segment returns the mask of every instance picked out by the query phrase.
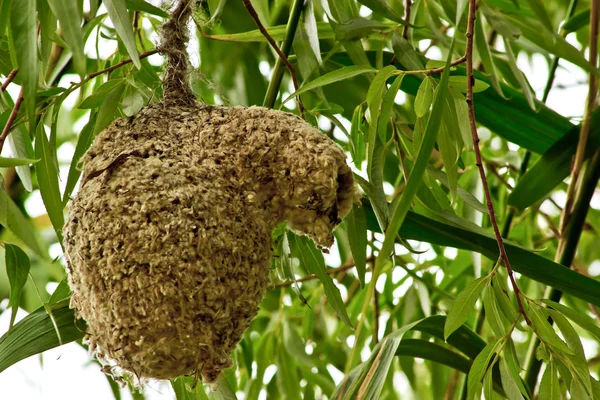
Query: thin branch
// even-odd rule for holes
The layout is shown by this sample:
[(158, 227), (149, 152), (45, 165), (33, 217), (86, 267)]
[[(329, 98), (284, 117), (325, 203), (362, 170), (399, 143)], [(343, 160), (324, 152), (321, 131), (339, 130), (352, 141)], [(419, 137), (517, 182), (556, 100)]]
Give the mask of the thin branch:
[[(93, 73), (88, 75), (82, 82), (86, 82), (95, 77), (101, 75), (105, 73), (109, 73), (127, 64), (132, 63), (132, 59), (126, 59), (112, 66), (102, 70)], [(139, 55), (139, 59), (143, 59), (155, 54), (159, 53), (159, 49), (152, 49), (154, 50), (147, 51)]]
[[(406, 0), (405, 5), (405, 21), (410, 24), (411, 11), (412, 1), (410, 0)], [(408, 31), (409, 27), (408, 25), (404, 25), (402, 35), (405, 39), (408, 39)]]
[[(561, 215), (560, 226), (561, 232), (563, 236), (567, 228), (573, 210), (575, 198), (578, 186), (581, 184), (581, 171), (585, 156), (588, 139), (590, 131), (591, 117), (593, 111), (596, 105), (596, 100), (598, 93), (598, 79), (594, 73), (589, 73), (589, 81), (588, 92), (583, 120), (581, 126), (579, 139), (574, 161), (571, 170), (570, 182), (568, 187), (566, 204)], [(598, 20), (599, 4), (598, 0), (591, 1), (590, 18), (589, 51), (589, 62), (595, 69), (598, 64)], [(561, 240), (559, 244), (559, 251), (564, 244)]]
[[(267, 40), (271, 46), (277, 53), (281, 61), (285, 64), (289, 71), (292, 79), (295, 90), (298, 91), (299, 89), (299, 85), (296, 77), (296, 73), (295, 69), (286, 56), (279, 47), (274, 40), (269, 34), (263, 25), (259, 18), (259, 17), (251, 3), (250, 0), (243, 0), (244, 5), (255, 22), (259, 30)], [(298, 103), (301, 114), (304, 116), (305, 109), (301, 99), (298, 94), (297, 99)]]
[[(312, 274), (299, 278), (294, 281), (290, 281), (280, 282), (271, 285), (272, 288), (292, 286), (294, 284), (308, 281), (318, 279), (317, 275)], [(326, 272), (330, 275), (334, 275), (341, 272), (351, 269), (355, 267), (354, 261), (343, 264), (339, 267), (335, 268), (328, 268)]]
[(23, 89), (22, 87), (10, 115), (6, 123), (0, 136), (0, 155), (2, 152), (3, 146), (10, 131), (11, 127), (17, 116), (20, 107), (23, 100)]
[(482, 161), (479, 145), (480, 140), (478, 135), (474, 110), (473, 95), (473, 88), (475, 81), (473, 74), (473, 39), (474, 25), (476, 17), (476, 0), (469, 0), (469, 10), (467, 31), (466, 35), (467, 39), (466, 49), (467, 79), (467, 90), (466, 99), (468, 107), (470, 125), (476, 158), (476, 164), (479, 170), (480, 176), (484, 190), (486, 201), (491, 223), (496, 237), (500, 254), (506, 268), (516, 297), (519, 310), (523, 316), (528, 325), (532, 325), (525, 311), (520, 296), (520, 290), (515, 280), (513, 271), (505, 249), (503, 240), (499, 230), (488, 184)]
[(9, 74), (7, 77), (7, 78), (4, 83), (0, 86), (0, 93), (4, 91), (5, 91), (9, 84), (13, 81), (16, 76), (18, 72), (18, 69), (13, 69)]

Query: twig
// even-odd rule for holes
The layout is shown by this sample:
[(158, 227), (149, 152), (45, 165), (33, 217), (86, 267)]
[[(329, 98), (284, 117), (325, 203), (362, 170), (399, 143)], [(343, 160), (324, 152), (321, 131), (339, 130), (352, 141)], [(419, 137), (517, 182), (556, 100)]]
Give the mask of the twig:
[[(411, 11), (412, 1), (410, 0), (406, 0), (405, 5), (405, 21), (410, 24)], [(409, 26), (408, 25), (404, 25), (402, 35), (405, 39), (408, 39), (408, 30)]]
[(4, 83), (0, 86), (0, 92), (5, 91), (8, 86), (14, 79), (18, 72), (18, 69), (13, 69), (9, 74), (7, 77), (7, 78)]
[(23, 89), (22, 87), (13, 108), (0, 137), (0, 155), (2, 152), (3, 146), (8, 135), (10, 131), (11, 127), (17, 116), (20, 107), (23, 100)]
[(374, 314), (373, 319), (373, 333), (372, 346), (377, 345), (378, 341), (379, 342), (378, 338), (379, 326), (379, 294), (376, 288), (374, 288), (373, 295), (373, 310)]
[(515, 280), (513, 271), (506, 253), (503, 240), (499, 230), (488, 184), (482, 161), (479, 145), (480, 140), (478, 135), (474, 110), (473, 95), (473, 88), (475, 81), (473, 74), (473, 40), (474, 24), (476, 16), (476, 0), (469, 0), (469, 8), (467, 32), (466, 34), (467, 40), (465, 57), (467, 66), (467, 88), (466, 101), (468, 106), (470, 126), (474, 145), (474, 149), (476, 157), (476, 164), (478, 168), (483, 186), (490, 219), (497, 241), (500, 254), (508, 273), (516, 297), (519, 310), (523, 316), (528, 325), (532, 325), (525, 311), (520, 296), (520, 290)]
[[(598, 94), (598, 79), (594, 73), (589, 73), (589, 81), (588, 92), (583, 120), (581, 126), (579, 139), (574, 161), (571, 170), (571, 174), (567, 192), (567, 200), (560, 219), (560, 230), (564, 237), (574, 205), (575, 196), (577, 189), (581, 182), (581, 171), (585, 156), (587, 143), (590, 131), (591, 116), (596, 104), (596, 98)], [(591, 1), (590, 18), (589, 51), (589, 62), (595, 69), (598, 64), (598, 20), (599, 4), (598, 0)], [(561, 240), (559, 244), (559, 251), (564, 244)]]
[[(277, 53), (281, 61), (285, 64), (289, 71), (292, 79), (295, 90), (298, 91), (299, 89), (299, 85), (296, 77), (296, 73), (295, 69), (286, 56), (279, 47), (274, 40), (269, 34), (263, 25), (250, 1), (251, 0), (243, 0), (244, 5), (255, 22), (259, 30), (267, 40), (271, 46)], [(299, 94), (297, 98), (298, 103), (301, 114), (304, 116), (305, 109)]]
[[(132, 63), (132, 59), (126, 59), (112, 66), (88, 75), (86, 79), (81, 83), (86, 82), (95, 77), (101, 75), (105, 73), (109, 73), (127, 64)], [(154, 50), (147, 51), (139, 55), (139, 59), (143, 59), (155, 54), (159, 53), (159, 49), (152, 49)]]
[[(459, 58), (452, 62), (451, 62), (450, 66), (453, 67), (463, 63), (467, 61), (467, 57), (466, 55)], [(441, 73), (443, 72), (445, 67), (437, 67), (439, 68), (434, 68), (424, 72), (428, 75), (437, 74), (437, 73)]]
[[(308, 281), (313, 280), (319, 278), (315, 275), (311, 274), (298, 279), (294, 281), (288, 281), (276, 283), (270, 286), (274, 288), (281, 287), (287, 287), (292, 285), (295, 283), (299, 283)], [(332, 275), (351, 269), (355, 267), (354, 261), (343, 264), (342, 266), (335, 268), (330, 268), (326, 270), (327, 274)]]

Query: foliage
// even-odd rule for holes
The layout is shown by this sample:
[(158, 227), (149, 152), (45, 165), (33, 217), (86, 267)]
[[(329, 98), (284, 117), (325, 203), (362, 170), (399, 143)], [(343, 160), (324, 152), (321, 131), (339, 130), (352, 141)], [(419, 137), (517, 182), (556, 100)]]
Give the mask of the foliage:
[[(479, 0), (474, 27), (469, 22), (471, 0), (323, 0), (319, 1), (257, 0), (251, 2), (261, 22), (294, 67), (299, 86), (295, 89), (287, 72), (242, 1), (201, 0), (194, 16), (198, 47), (189, 47), (195, 67), (190, 77), (195, 94), (208, 104), (265, 105), (299, 114), (301, 98), (305, 119), (336, 140), (348, 154), (364, 197), (335, 232), (336, 244), (325, 259), (311, 241), (280, 228), (273, 232), (272, 285), (257, 316), (233, 355), (235, 365), (211, 391), (186, 376), (171, 382), (178, 399), (272, 398), (401, 399), (409, 391), (421, 399), (496, 398), (523, 399), (600, 398), (598, 369), (600, 282), (589, 275), (597, 258), (600, 213), (590, 205), (600, 175), (600, 114), (595, 109), (597, 62), (583, 51), (597, 42), (597, 1)], [(11, 316), (11, 328), (0, 339), (0, 372), (28, 356), (82, 338), (86, 327), (70, 311), (62, 250), (64, 214), (80, 180), (80, 159), (97, 135), (116, 118), (128, 117), (161, 98), (162, 61), (156, 49), (159, 27), (168, 16), (168, 6), (137, 0), (0, 0), (0, 116), (3, 186), (0, 191), (0, 219), (5, 267), (0, 268), (0, 298)], [(568, 119), (545, 105), (558, 66), (587, 74), (592, 95), (578, 116)], [(504, 267), (477, 167), (476, 148), (480, 146), (493, 206), (507, 241), (505, 247), (514, 275)], [(527, 58), (545, 58), (549, 66), (547, 91), (539, 98), (520, 67)], [(473, 82), (474, 119), (469, 117), (467, 85)], [(40, 214), (27, 204), (40, 197), (46, 209)], [(473, 144), (471, 123), (476, 123), (483, 141)], [(31, 313), (12, 325), (17, 306)], [(475, 69), (472, 80), (465, 65), (472, 54)], [(467, 33), (474, 34), (471, 55)]]

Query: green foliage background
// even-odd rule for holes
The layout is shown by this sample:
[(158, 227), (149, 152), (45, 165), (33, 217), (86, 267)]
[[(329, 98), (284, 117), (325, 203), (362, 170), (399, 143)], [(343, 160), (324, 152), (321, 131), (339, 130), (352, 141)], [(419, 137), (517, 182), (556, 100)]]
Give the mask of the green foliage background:
[[(487, 398), (600, 399), (598, 360), (600, 283), (586, 271), (598, 258), (600, 211), (589, 207), (600, 173), (600, 115), (597, 110), (566, 118), (544, 105), (547, 94), (539, 100), (515, 60), (519, 54), (544, 56), (549, 65), (551, 90), (555, 64), (598, 76), (600, 72), (585, 56), (589, 45), (590, 1), (479, 0), (474, 40), (476, 120), (485, 136), (480, 145), (494, 204), (530, 325), (520, 313), (490, 225), (476, 165), (464, 93), (467, 81), (464, 64), (447, 65), (465, 54), (468, 0), (322, 0), (318, 1), (258, 0), (252, 2), (261, 21), (295, 66), (307, 122), (320, 126), (347, 151), (364, 198), (336, 231), (336, 247), (327, 259), (310, 241), (279, 228), (273, 235), (272, 285), (258, 315), (234, 354), (235, 365), (212, 391), (186, 376), (171, 383), (178, 399), (239, 398), (256, 399), (262, 391), (269, 398), (404, 399), (408, 390), (399, 383), (403, 374), (415, 399)], [(0, 299), (9, 299), (5, 314), (21, 307), (31, 313), (0, 338), (0, 372), (28, 356), (81, 338), (84, 322), (74, 325), (62, 256), (62, 228), (70, 199), (80, 179), (79, 160), (97, 134), (116, 118), (132, 116), (144, 106), (161, 99), (162, 64), (155, 56), (158, 29), (168, 15), (168, 3), (159, 8), (142, 0), (0, 0), (0, 78), (19, 90), (0, 90), (0, 126), (7, 135), (0, 163), (5, 183), (0, 191), (0, 220), (5, 264), (0, 270)], [(267, 105), (299, 114), (290, 76), (240, 0), (199, 0), (193, 30), (198, 39), (190, 49), (197, 66), (190, 76), (194, 92), (206, 103), (232, 105)], [(559, 219), (563, 205), (554, 201), (564, 195), (579, 139), (581, 117), (587, 116), (591, 125), (572, 216), (562, 233)], [(29, 216), (24, 202), (40, 194), (47, 212), (40, 216)], [(101, 58), (104, 43), (116, 44), (116, 52)], [(267, 366), (278, 367), (270, 381), (263, 382)], [(108, 376), (116, 398), (121, 398), (117, 383)], [(409, 22), (405, 21), (406, 5), (411, 4)], [(69, 160), (59, 155), (72, 148)]]

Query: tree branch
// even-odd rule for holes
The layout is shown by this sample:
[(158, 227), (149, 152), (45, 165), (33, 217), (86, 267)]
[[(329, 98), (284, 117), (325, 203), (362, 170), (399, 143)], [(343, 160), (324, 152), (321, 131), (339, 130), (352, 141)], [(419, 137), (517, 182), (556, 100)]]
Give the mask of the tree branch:
[(473, 74), (473, 39), (474, 25), (476, 17), (476, 0), (469, 0), (469, 12), (468, 17), (466, 53), (467, 75), (467, 88), (466, 99), (468, 107), (470, 125), (476, 159), (476, 164), (478, 168), (484, 191), (491, 224), (493, 228), (501, 257), (506, 268), (517, 300), (519, 311), (523, 316), (529, 326), (531, 323), (525, 312), (520, 295), (520, 290), (515, 280), (513, 271), (505, 249), (503, 239), (499, 230), (488, 184), (482, 161), (479, 145), (480, 140), (478, 135), (474, 110), (473, 95), (473, 88), (475, 81)]
[(0, 93), (4, 91), (5, 91), (8, 86), (14, 79), (18, 72), (18, 69), (13, 69), (9, 74), (7, 77), (7, 78), (4, 83), (0, 86)]
[(11, 127), (15, 120), (18, 114), (19, 109), (23, 100), (23, 89), (22, 86), (17, 99), (14, 105), (10, 115), (6, 123), (0, 136), (0, 155), (2, 152), (2, 150), (7, 137), (10, 132)]
[[(299, 87), (298, 81), (297, 81), (295, 68), (293, 66), (289, 61), (286, 55), (279, 47), (274, 40), (269, 34), (263, 25), (250, 1), (251, 0), (243, 0), (244, 5), (255, 22), (258, 28), (263, 35), (278, 55), (280, 60), (285, 64), (290, 73), (293, 83), (295, 90), (298, 91)], [(299, 94), (297, 97), (297, 99), (300, 111), (303, 116), (305, 109)], [(266, 106), (271, 107), (274, 105), (273, 104), (269, 105)], [(302, 6), (301, 4), (300, 11), (301, 11)], [(295, 28), (294, 31), (295, 34)]]
[[(406, 0), (405, 5), (405, 21), (410, 24), (411, 11), (412, 1), (410, 0)], [(408, 25), (404, 25), (402, 35), (405, 39), (408, 39)]]

